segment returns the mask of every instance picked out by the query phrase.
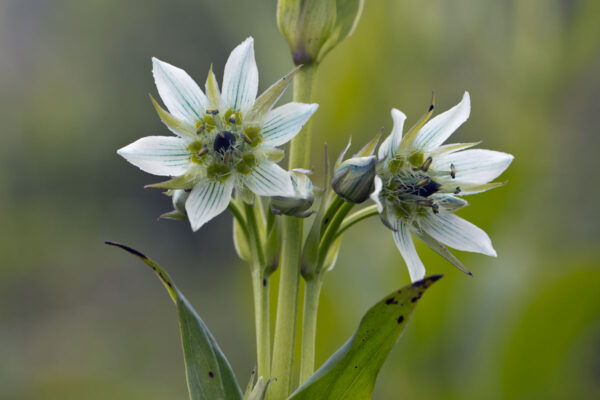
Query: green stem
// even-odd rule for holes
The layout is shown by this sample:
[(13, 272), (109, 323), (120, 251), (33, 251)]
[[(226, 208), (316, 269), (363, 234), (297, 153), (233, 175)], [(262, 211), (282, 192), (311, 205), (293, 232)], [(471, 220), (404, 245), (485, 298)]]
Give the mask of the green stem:
[(252, 278), (254, 302), (257, 351), (257, 371), (258, 375), (267, 378), (271, 376), (271, 354), (270, 331), (270, 312), (269, 289), (269, 278), (265, 276), (262, 271), (262, 266), (258, 265), (253, 267), (252, 272)]
[(263, 245), (259, 228), (256, 218), (256, 214), (255, 209), (252, 205), (245, 204), (246, 218), (248, 229), (250, 236), (249, 240), (251, 241), (250, 244), (253, 258), (258, 264), (262, 274), (262, 269), (264, 268), (265, 262), (263, 247)]
[[(276, 400), (285, 399), (290, 393), (292, 389), (293, 358), (295, 346), (295, 338), (298, 307), (298, 297), (300, 273), (300, 264), (303, 234), (303, 219), (284, 216), (282, 220), (282, 250), (280, 268), (281, 267), (273, 352), (272, 374), (278, 380), (271, 385), (271, 398)], [(312, 118), (292, 141), (290, 147), (290, 168), (308, 168), (310, 159), (310, 148), (312, 124)], [(293, 101), (309, 103), (313, 100), (316, 66), (304, 66), (295, 75), (293, 84), (294, 92)]]
[(321, 234), (322, 236), (326, 229), (332, 221), (334, 215), (335, 215), (344, 202), (339, 196), (335, 195), (333, 200), (327, 210), (323, 218), (321, 228)]
[(318, 308), (320, 293), (323, 281), (323, 274), (319, 274), (313, 279), (306, 281), (304, 300), (303, 321), (302, 334), (302, 351), (299, 383), (302, 384), (313, 374), (315, 361), (316, 339), (317, 322)]
[(334, 239), (338, 237), (345, 231), (353, 225), (365, 219), (379, 214), (376, 204), (368, 207), (362, 209), (354, 213), (345, 219), (338, 229)]
[(257, 364), (258, 376), (262, 376), (268, 379), (271, 375), (271, 355), (270, 334), (269, 289), (269, 280), (264, 271), (264, 258), (263, 245), (260, 236), (256, 216), (257, 210), (252, 205), (245, 204), (246, 223), (248, 228), (251, 251), (253, 261), (251, 267), (255, 318), (255, 322), (257, 349)]
[(323, 265), (323, 261), (324, 261), (327, 254), (327, 251), (336, 238), (338, 229), (344, 220), (346, 216), (351, 210), (355, 204), (348, 202), (344, 202), (339, 208), (333, 218), (330, 224), (327, 228), (320, 242), (319, 249), (319, 255), (317, 267), (317, 272), (318, 274)]

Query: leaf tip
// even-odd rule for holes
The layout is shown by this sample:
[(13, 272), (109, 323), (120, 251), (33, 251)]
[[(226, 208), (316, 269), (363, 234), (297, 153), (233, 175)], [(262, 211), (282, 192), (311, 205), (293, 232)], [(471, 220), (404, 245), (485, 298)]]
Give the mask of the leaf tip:
[(109, 241), (105, 241), (105, 244), (112, 246), (118, 247), (126, 251), (143, 259), (148, 259), (148, 257), (142, 253), (126, 245), (115, 242)]
[(429, 287), (435, 282), (442, 278), (444, 276), (441, 274), (437, 274), (439, 275), (434, 275), (430, 276), (418, 281), (413, 282), (412, 285), (414, 287), (420, 287), (425, 288), (425, 289)]

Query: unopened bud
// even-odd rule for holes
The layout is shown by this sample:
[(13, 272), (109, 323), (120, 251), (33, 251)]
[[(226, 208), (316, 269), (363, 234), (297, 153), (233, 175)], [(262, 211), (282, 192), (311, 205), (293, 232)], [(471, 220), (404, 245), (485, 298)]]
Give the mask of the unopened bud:
[(359, 20), (365, 0), (279, 0), (277, 14), (278, 27), (289, 43), (292, 52), (294, 63), (298, 65), (308, 65), (321, 62), (325, 55), (353, 32)]
[(294, 189), (295, 195), (291, 197), (286, 197), (276, 196), (271, 198), (271, 211), (276, 214), (281, 214), (303, 218), (308, 217), (312, 213), (310, 209), (315, 199), (314, 192), (314, 188), (310, 180), (307, 175), (301, 172), (293, 172), (291, 174), (292, 184)]
[(343, 162), (335, 169), (333, 177), (331, 181), (331, 185), (336, 194), (346, 201), (354, 203), (361, 203), (365, 201), (374, 190), (374, 180), (376, 173), (376, 165), (377, 161), (375, 156), (370, 156), (366, 157), (354, 157)]
[(189, 195), (189, 190), (181, 190), (172, 190), (171, 196), (174, 209), (170, 212), (162, 214), (160, 218), (172, 219), (183, 220), (187, 219), (187, 213), (185, 207), (185, 203)]

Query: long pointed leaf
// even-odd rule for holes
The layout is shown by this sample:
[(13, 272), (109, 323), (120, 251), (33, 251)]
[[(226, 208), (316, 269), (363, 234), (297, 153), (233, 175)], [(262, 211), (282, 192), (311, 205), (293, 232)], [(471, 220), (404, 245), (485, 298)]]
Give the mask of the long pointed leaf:
[(177, 288), (169, 276), (160, 266), (140, 252), (122, 244), (107, 241), (106, 244), (118, 247), (136, 256), (149, 266), (157, 275), (167, 290), (177, 307), (178, 312), (190, 400), (242, 400), (241, 390), (236, 380), (230, 365), (207, 327), (184, 296)]
[(398, 339), (418, 301), (428, 287), (442, 277), (438, 274), (413, 283), (387, 296), (374, 306), (364, 315), (356, 332), (323, 366), (289, 397), (289, 400), (366, 400), (371, 398), (376, 378), (379, 371), (392, 348)]

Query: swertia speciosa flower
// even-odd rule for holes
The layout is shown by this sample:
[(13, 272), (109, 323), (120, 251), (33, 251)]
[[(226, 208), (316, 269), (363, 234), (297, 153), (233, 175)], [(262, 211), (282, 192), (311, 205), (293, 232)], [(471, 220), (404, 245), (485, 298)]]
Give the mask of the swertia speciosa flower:
[(316, 110), (317, 104), (291, 103), (272, 109), (288, 85), (297, 69), (285, 76), (256, 98), (258, 87), (258, 72), (254, 56), (253, 39), (248, 38), (233, 50), (225, 65), (222, 90), (220, 91), (211, 66), (206, 83), (206, 95), (186, 72), (153, 57), (153, 73), (159, 93), (169, 112), (161, 108), (152, 97), (152, 101), (163, 123), (174, 133), (176, 137), (148, 136), (118, 150), (118, 154), (144, 171), (154, 175), (171, 176), (172, 180), (148, 186), (171, 190), (191, 190), (185, 202), (185, 210), (193, 230), (197, 230), (203, 225), (226, 209), (235, 189), (247, 203), (253, 203), (254, 195), (265, 196), (293, 196), (294, 192), (290, 174), (276, 164), (283, 156), (283, 151), (277, 148), (292, 139)]
[(376, 203), (383, 222), (392, 230), (395, 242), (407, 265), (412, 282), (421, 279), (425, 276), (425, 268), (416, 251), (411, 233), (420, 239), (435, 251), (463, 271), (470, 274), (461, 263), (444, 245), (465, 251), (476, 252), (491, 256), (497, 256), (489, 237), (484, 231), (452, 213), (469, 204), (459, 196), (482, 192), (502, 185), (504, 183), (490, 183), (506, 169), (514, 158), (511, 154), (481, 149), (467, 149), (479, 143), (466, 143), (442, 145), (457, 128), (468, 119), (470, 112), (470, 95), (466, 92), (458, 105), (427, 122), (433, 111), (433, 100), (428, 112), (402, 137), (402, 131), (406, 115), (394, 108), (391, 113), (394, 123), (392, 132), (379, 149), (378, 156), (380, 161), (375, 179), (375, 190), (370, 196)]

